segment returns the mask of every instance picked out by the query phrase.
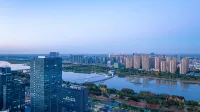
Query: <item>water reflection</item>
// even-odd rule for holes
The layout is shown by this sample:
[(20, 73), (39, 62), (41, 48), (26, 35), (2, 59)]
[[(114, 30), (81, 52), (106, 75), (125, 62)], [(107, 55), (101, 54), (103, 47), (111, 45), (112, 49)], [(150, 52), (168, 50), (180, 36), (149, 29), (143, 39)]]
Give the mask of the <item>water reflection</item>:
[(183, 90), (187, 90), (189, 88), (189, 84), (187, 83), (182, 83), (181, 81), (180, 86)]
[[(200, 85), (196, 84), (181, 83), (180, 81), (175, 81), (159, 79), (150, 78), (136, 77), (132, 76), (126, 77), (119, 77), (115, 76), (114, 78), (104, 81), (96, 83), (94, 84), (106, 84), (108, 88), (115, 88), (119, 90), (120, 90), (123, 88), (128, 88), (132, 89), (136, 92), (138, 93), (141, 91), (149, 91), (153, 93), (160, 94), (164, 93), (167, 94), (173, 95), (184, 96), (186, 100), (195, 100), (200, 101), (200, 96), (199, 98), (200, 90)], [(66, 80), (73, 80), (78, 79), (81, 77), (87, 77), (92, 75), (90, 74), (86, 75), (88, 74), (72, 73), (63, 73), (63, 79)], [(102, 77), (95, 77), (94, 80), (101, 78)]]
[(144, 87), (148, 87), (150, 79), (148, 78), (143, 78), (142, 85)]
[(128, 76), (127, 78), (126, 76), (126, 80), (132, 83), (133, 83), (134, 87), (135, 85), (136, 87), (141, 85), (142, 84), (141, 81), (142, 79), (138, 77), (131, 76)]
[(141, 77), (127, 76), (126, 79), (127, 81), (132, 83), (136, 86), (140, 85), (141, 83), (142, 85), (142, 87), (148, 87), (151, 81), (155, 81), (155, 85), (159, 85), (157, 86), (162, 85), (168, 85), (170, 87), (176, 87), (178, 82), (179, 81), (175, 81), (160, 79), (155, 79), (151, 78)]
[(166, 85), (170, 88), (173, 89), (180, 85), (180, 89), (181, 88), (185, 90), (186, 90), (188, 89), (190, 84), (186, 83), (183, 83), (179, 81), (175, 81), (162, 79), (155, 79), (151, 78), (141, 77), (127, 76), (126, 79), (126, 81), (130, 82), (134, 84), (134, 86), (140, 86), (141, 83), (143, 88), (144, 86), (144, 88), (149, 86), (152, 81), (155, 82), (155, 86), (162, 87), (162, 85)]
[(133, 77), (129, 76), (127, 77), (125, 77), (127, 81), (131, 82), (133, 79)]

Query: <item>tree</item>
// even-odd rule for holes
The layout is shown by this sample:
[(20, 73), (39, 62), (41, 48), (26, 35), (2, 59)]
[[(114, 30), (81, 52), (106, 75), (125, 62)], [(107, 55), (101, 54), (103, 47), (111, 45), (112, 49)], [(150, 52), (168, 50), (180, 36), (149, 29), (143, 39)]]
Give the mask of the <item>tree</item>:
[(124, 88), (120, 91), (124, 94), (124, 95), (129, 96), (134, 94), (134, 91), (132, 89)]

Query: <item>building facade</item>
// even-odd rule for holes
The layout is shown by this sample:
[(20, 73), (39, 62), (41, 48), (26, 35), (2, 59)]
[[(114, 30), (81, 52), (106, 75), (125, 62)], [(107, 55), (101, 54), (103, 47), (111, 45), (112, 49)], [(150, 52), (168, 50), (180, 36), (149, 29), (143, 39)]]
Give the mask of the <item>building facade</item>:
[(5, 110), (9, 110), (11, 112), (25, 112), (25, 86), (26, 85), (22, 84), (21, 80), (15, 79), (13, 80), (11, 79), (9, 80), (12, 80), (12, 81), (3, 86), (3, 106), (4, 104), (3, 109)]
[(150, 69), (154, 69), (155, 67), (155, 57), (150, 57), (149, 60), (149, 65)]
[(177, 62), (176, 58), (173, 58), (170, 62), (170, 73), (175, 73), (177, 69)]
[(8, 110), (12, 112), (25, 112), (25, 88), (24, 84), (22, 84), (21, 80), (16, 79), (12, 76), (11, 69), (10, 67), (0, 67), (0, 110)]
[(112, 62), (111, 61), (107, 61), (107, 67), (111, 68), (112, 66)]
[(31, 112), (61, 112), (62, 110), (62, 96), (61, 98), (62, 90), (62, 58), (58, 57), (46, 57), (40, 56), (31, 60), (30, 79), (30, 84), (31, 108)]
[(126, 68), (133, 68), (133, 56), (128, 56), (124, 59), (126, 60), (125, 65)]
[(139, 54), (134, 54), (134, 68), (136, 69), (140, 69), (141, 62), (141, 58)]
[(70, 60), (72, 63), (76, 63), (81, 64), (84, 62), (84, 55), (70, 55)]
[(166, 61), (161, 61), (161, 72), (166, 72)]
[(4, 106), (3, 103), (3, 89), (4, 85), (7, 85), (5, 84), (11, 81), (11, 79), (10, 81), (11, 73), (11, 68), (9, 67), (0, 67), (0, 110), (2, 110)]
[(150, 65), (149, 62), (149, 55), (145, 54), (143, 54), (142, 57), (142, 69), (145, 70), (149, 70), (150, 67), (148, 66)]
[(189, 70), (189, 59), (187, 58), (183, 58), (181, 63), (180, 66), (180, 74), (186, 74)]
[(63, 85), (63, 91), (62, 89), (63, 93), (62, 92), (63, 100), (63, 111), (68, 112), (88, 112), (88, 88), (83, 86), (72, 85), (72, 86)]
[(59, 57), (59, 52), (50, 52), (50, 57)]
[(156, 56), (155, 59), (155, 71), (160, 71), (161, 58), (162, 57)]
[(166, 57), (166, 72), (170, 72), (170, 67), (171, 57)]

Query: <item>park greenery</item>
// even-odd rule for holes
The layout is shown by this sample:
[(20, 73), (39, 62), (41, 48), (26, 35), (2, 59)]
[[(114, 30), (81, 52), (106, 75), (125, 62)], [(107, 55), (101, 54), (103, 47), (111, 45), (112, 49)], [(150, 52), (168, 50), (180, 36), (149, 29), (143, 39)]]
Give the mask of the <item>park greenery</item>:
[(110, 68), (101, 66), (91, 65), (77, 65), (79, 64), (75, 65), (71, 64), (73, 65), (65, 66), (63, 67), (63, 71), (68, 72), (83, 73), (108, 73), (109, 70), (112, 70)]
[(146, 76), (150, 77), (163, 78), (173, 80), (179, 79), (185, 81), (200, 81), (200, 77), (198, 76), (192, 76), (184, 74), (172, 73), (167, 72), (163, 72), (151, 71), (141, 70), (130, 68), (125, 68), (121, 69), (115, 69), (115, 73), (120, 76), (131, 76), (135, 75), (140, 76)]
[[(135, 93), (134, 90), (126, 88), (124, 88), (120, 90), (118, 90), (114, 88), (107, 88), (107, 86), (105, 85), (97, 85), (90, 83), (85, 83), (83, 85), (88, 87), (90, 96), (91, 95), (99, 96), (103, 95), (104, 96), (105, 91), (107, 94), (116, 96), (116, 99), (113, 100), (115, 100), (118, 99), (126, 101), (143, 102), (144, 102), (149, 106), (146, 108), (151, 108), (151, 106), (153, 107), (154, 105), (164, 109), (165, 108), (172, 108), (172, 107), (177, 109), (182, 110), (186, 108), (189, 111), (197, 109), (196, 110), (196, 112), (199, 112), (198, 108), (200, 107), (200, 102), (195, 101), (191, 100), (185, 100), (185, 98), (181, 96), (172, 95), (164, 94), (155, 94), (148, 91), (142, 91), (138, 93)], [(130, 105), (126, 104), (121, 105), (121, 107), (128, 109), (130, 109), (135, 108)]]

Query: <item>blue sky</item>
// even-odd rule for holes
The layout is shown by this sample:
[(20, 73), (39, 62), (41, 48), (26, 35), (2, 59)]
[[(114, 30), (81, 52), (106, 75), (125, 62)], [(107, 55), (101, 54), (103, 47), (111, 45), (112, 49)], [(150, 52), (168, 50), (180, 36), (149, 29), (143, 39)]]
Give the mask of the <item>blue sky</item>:
[(62, 53), (92, 53), (96, 54), (101, 53), (132, 53), (136, 52), (141, 53), (148, 53), (153, 52), (157, 53), (178, 54), (188, 53), (193, 54), (200, 54), (200, 13), (199, 15), (200, 7), (200, 0), (0, 0), (0, 53), (7, 54), (32, 53), (47, 53), (50, 51), (58, 51)]

